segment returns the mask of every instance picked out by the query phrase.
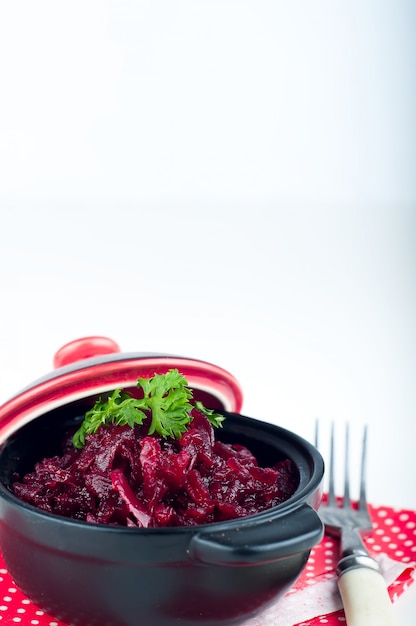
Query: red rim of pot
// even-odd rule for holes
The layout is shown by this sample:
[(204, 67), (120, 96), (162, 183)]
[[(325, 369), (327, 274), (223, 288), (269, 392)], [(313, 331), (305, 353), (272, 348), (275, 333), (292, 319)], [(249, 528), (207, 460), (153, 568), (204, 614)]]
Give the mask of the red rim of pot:
[(18, 393), (0, 407), (0, 442), (4, 440), (21, 426), (50, 410), (64, 405), (76, 400), (113, 390), (118, 387), (134, 387), (138, 377), (152, 376), (156, 373), (163, 373), (175, 367), (185, 376), (191, 388), (202, 393), (211, 403), (213, 408), (239, 413), (241, 409), (243, 397), (240, 385), (233, 375), (219, 366), (203, 361), (182, 356), (143, 352), (124, 353), (120, 351), (118, 344), (110, 338), (99, 336), (90, 336), (71, 341), (58, 350), (54, 357), (54, 370)]

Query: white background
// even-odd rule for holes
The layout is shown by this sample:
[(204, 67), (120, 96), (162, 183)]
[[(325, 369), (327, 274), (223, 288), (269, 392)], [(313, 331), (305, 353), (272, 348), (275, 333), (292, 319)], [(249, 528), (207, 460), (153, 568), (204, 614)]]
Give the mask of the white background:
[[(352, 423), (355, 457), (363, 423), (369, 423), (368, 496), (373, 503), (416, 509), (415, 348), (416, 141), (415, 4), (410, 0), (312, 1), (248, 0), (28, 2), (0, 0), (0, 403), (52, 368), (53, 354), (65, 342), (90, 334), (110, 335), (126, 351), (155, 351), (181, 354), (218, 363), (238, 377), (244, 392), (243, 413), (286, 426), (311, 440), (318, 416), (325, 430), (331, 421)], [(404, 624), (408, 624), (416, 602), (414, 588), (397, 603)]]

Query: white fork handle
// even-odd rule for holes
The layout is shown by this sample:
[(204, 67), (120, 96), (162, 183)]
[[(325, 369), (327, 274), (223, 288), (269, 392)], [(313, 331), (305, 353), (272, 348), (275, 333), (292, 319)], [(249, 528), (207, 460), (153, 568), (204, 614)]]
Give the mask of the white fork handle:
[(397, 626), (398, 623), (395, 617), (392, 604), (389, 596), (384, 578), (381, 573), (367, 567), (356, 567), (342, 572), (338, 580), (338, 586), (342, 598), (346, 621), (348, 626)]

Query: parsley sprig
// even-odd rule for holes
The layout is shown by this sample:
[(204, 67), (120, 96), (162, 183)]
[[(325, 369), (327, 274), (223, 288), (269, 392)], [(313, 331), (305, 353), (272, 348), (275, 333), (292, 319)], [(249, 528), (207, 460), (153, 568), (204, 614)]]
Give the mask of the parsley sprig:
[(86, 412), (83, 422), (73, 437), (73, 443), (76, 448), (82, 448), (85, 444), (87, 435), (95, 433), (100, 426), (113, 424), (122, 426), (127, 425), (132, 427), (136, 424), (141, 424), (147, 419), (151, 419), (148, 434), (158, 434), (164, 437), (179, 438), (186, 430), (192, 419), (191, 411), (194, 406), (206, 415), (211, 424), (216, 427), (221, 427), (225, 417), (206, 407), (200, 402), (191, 403), (194, 394), (183, 375), (176, 369), (171, 369), (165, 374), (155, 374), (150, 378), (138, 378), (137, 387), (143, 391), (143, 398), (135, 398), (130, 393), (118, 388), (111, 393), (107, 398), (99, 398), (91, 409)]

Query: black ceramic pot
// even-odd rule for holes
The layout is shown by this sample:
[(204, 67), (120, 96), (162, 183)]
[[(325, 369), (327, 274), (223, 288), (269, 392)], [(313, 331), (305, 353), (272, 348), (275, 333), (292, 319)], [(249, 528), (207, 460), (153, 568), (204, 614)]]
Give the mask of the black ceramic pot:
[[(299, 475), (299, 485), (294, 495), (285, 502), (264, 512), (237, 520), (191, 527), (143, 529), (112, 527), (71, 520), (46, 513), (22, 502), (11, 493), (10, 487), (16, 472), (21, 475), (30, 470), (37, 459), (57, 453), (62, 434), (79, 422), (96, 397), (96, 388), (121, 386), (120, 376), (114, 374), (124, 357), (119, 356), (112, 362), (109, 356), (83, 360), (30, 387), (32, 410), (27, 409), (20, 425), (9, 407), (23, 402), (24, 392), (0, 409), (0, 423), (5, 422), (7, 431), (0, 448), (0, 546), (6, 566), (16, 583), (27, 596), (47, 612), (72, 625), (153, 626), (184, 625), (215, 626), (240, 623), (261, 611), (285, 593), (293, 584), (302, 572), (311, 549), (323, 536), (323, 526), (316, 512), (320, 502), (324, 463), (317, 449), (291, 431), (225, 410), (226, 419), (218, 437), (224, 441), (243, 444), (251, 449), (262, 465), (272, 465), (282, 458), (292, 458)], [(82, 370), (92, 379), (94, 367), (98, 373), (103, 362), (111, 380), (82, 385), (77, 398), (73, 385), (61, 390), (61, 401), (50, 402), (48, 407), (40, 401), (52, 384), (56, 396), (56, 378), (77, 377)], [(135, 379), (143, 374), (140, 360), (149, 357), (136, 355)], [(238, 385), (219, 370), (229, 387), (238, 391)], [(209, 395), (209, 385), (201, 384), (201, 393)], [(221, 395), (218, 391), (214, 395), (218, 406)], [(166, 370), (173, 364), (165, 362)]]

